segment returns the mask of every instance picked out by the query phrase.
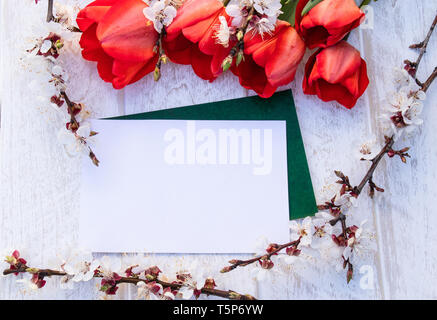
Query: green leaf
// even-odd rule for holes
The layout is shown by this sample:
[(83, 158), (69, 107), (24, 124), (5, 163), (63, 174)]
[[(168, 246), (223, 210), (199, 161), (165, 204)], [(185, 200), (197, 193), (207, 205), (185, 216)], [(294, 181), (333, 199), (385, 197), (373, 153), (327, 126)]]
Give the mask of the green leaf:
[(303, 9), (302, 12), (302, 17), (307, 14), (310, 10), (318, 4), (324, 0), (310, 0)]
[[(369, 5), (372, 0), (363, 0), (359, 6), (359, 8), (362, 8), (364, 6)], [(375, 2), (378, 0), (374, 0)]]
[(281, 0), (282, 7), (281, 10), (283, 13), (277, 18), (279, 19), (288, 22), (293, 28), (295, 24), (295, 18), (296, 8), (299, 1), (300, 0)]

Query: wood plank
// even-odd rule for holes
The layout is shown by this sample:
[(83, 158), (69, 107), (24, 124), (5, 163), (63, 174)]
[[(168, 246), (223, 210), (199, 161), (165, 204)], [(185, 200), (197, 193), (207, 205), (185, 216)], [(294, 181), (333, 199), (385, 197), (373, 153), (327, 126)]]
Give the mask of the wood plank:
[[(434, 185), (437, 172), (436, 161), (437, 153), (431, 149), (437, 143), (433, 125), (437, 117), (435, 102), (437, 95), (436, 83), (429, 91), (422, 117), (426, 120), (416, 136), (411, 139), (403, 139), (395, 145), (398, 149), (407, 146), (412, 146), (411, 152), (412, 158), (405, 166), (397, 159), (390, 160), (378, 170), (376, 178), (386, 189), (386, 193), (378, 198), (375, 214), (379, 223), (378, 233), (381, 262), (383, 267), (382, 280), (384, 284), (384, 297), (396, 299), (413, 298), (437, 298), (437, 289), (429, 283), (435, 282), (436, 277), (437, 217), (433, 212), (436, 196)], [(401, 67), (404, 59), (416, 60), (417, 55), (415, 51), (407, 48), (410, 44), (422, 41), (437, 12), (437, 3), (428, 1), (392, 1), (373, 3), (375, 18), (375, 28), (364, 33), (369, 70), (380, 70), (371, 74), (371, 85), (368, 92), (373, 110), (372, 121), (380, 132), (381, 128), (376, 119), (381, 114), (382, 102), (394, 89), (391, 81), (393, 66)], [(434, 34), (419, 70), (419, 78), (423, 79), (436, 67), (437, 35)]]

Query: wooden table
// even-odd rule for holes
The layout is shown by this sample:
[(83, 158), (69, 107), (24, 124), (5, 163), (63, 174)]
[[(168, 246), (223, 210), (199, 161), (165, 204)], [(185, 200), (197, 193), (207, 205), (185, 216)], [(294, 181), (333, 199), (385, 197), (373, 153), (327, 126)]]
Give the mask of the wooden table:
[[(252, 294), (259, 298), (283, 299), (368, 299), (437, 298), (437, 216), (435, 208), (437, 203), (437, 135), (434, 130), (437, 119), (437, 84), (429, 90), (423, 114), (425, 121), (417, 136), (398, 143), (398, 147), (411, 146), (412, 159), (405, 165), (397, 159), (384, 161), (377, 170), (375, 181), (387, 190), (372, 201), (365, 195), (359, 201), (359, 206), (353, 210), (353, 223), (366, 219), (376, 235), (375, 250), (362, 257), (362, 266), (356, 266), (354, 280), (347, 286), (344, 271), (336, 270), (334, 261), (316, 257), (303, 259), (295, 265), (278, 267), (266, 282), (257, 282), (247, 269), (242, 268), (225, 275), (217, 273), (231, 256), (217, 255), (159, 255), (150, 257), (150, 265), (157, 264), (166, 272), (194, 262), (207, 273), (215, 277), (219, 287)], [(1, 4), (0, 37), (1, 122), (0, 165), (0, 248), (23, 248), (32, 266), (50, 266), (54, 257), (76, 243), (78, 235), (79, 186), (80, 160), (66, 157), (56, 137), (60, 125), (46, 107), (39, 106), (27, 85), (35, 76), (22, 60), (23, 50), (30, 45), (29, 38), (44, 22), (45, 4), (35, 7), (33, 0), (2, 0)], [(335, 180), (332, 170), (342, 170), (357, 184), (369, 164), (360, 162), (355, 155), (360, 144), (382, 133), (378, 118), (382, 112), (383, 101), (392, 90), (392, 68), (401, 66), (404, 59), (416, 60), (416, 53), (407, 46), (423, 39), (437, 11), (437, 1), (409, 0), (387, 0), (372, 3), (374, 27), (354, 31), (350, 39), (366, 59), (371, 83), (368, 90), (353, 110), (348, 110), (334, 103), (324, 103), (313, 97), (303, 95), (301, 88), (303, 65), (300, 69), (292, 86), (316, 196), (319, 202), (327, 198)], [(116, 91), (99, 79), (94, 64), (82, 60), (76, 47), (63, 57), (71, 82), (68, 90), (73, 101), (83, 101), (97, 117), (127, 114), (253, 95), (239, 86), (235, 77), (227, 74), (211, 84), (195, 77), (189, 66), (164, 65), (162, 80), (155, 84), (150, 76), (121, 91)], [(0, 278), (0, 299), (40, 298), (61, 299), (93, 299), (98, 297), (97, 280), (77, 285), (74, 290), (60, 290), (58, 279), (50, 279), (46, 287), (33, 294), (24, 294), (14, 277)], [(430, 73), (437, 63), (437, 35), (433, 35), (419, 72), (422, 79)], [(134, 298), (134, 288), (123, 286), (117, 298)], [(371, 270), (374, 284), (370, 289), (360, 284)], [(90, 1), (74, 1), (82, 6)]]

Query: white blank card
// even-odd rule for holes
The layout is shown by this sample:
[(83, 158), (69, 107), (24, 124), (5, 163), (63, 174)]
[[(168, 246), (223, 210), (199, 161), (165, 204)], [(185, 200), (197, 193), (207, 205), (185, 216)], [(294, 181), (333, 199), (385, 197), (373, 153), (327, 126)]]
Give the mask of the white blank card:
[(286, 135), (285, 121), (217, 121), (153, 120), (92, 120), (92, 130), (99, 132), (91, 146), (101, 162), (99, 167), (95, 167), (88, 157), (84, 157), (82, 170), (80, 216), (80, 245), (95, 252), (203, 253), (253, 253), (258, 239), (263, 236), (272, 242), (287, 242), (289, 238), (288, 225), (289, 218)]

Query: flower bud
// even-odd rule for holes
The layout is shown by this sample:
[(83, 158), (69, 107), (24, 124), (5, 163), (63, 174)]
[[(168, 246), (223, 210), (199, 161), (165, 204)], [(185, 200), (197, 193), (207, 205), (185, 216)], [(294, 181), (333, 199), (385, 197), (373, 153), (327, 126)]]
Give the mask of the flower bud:
[(213, 278), (207, 278), (205, 281), (204, 288), (213, 289), (216, 287), (216, 284)]
[(241, 295), (235, 292), (231, 291), (230, 293), (229, 291), (229, 299), (237, 300), (241, 298)]
[(154, 81), (157, 81), (155, 82), (159, 81), (159, 80), (161, 76), (160, 68), (158, 67), (156, 67), (154, 71)]
[(17, 263), (17, 259), (15, 257), (11, 256), (6, 256), (5, 259), (5, 261), (11, 265), (15, 265)]
[(266, 270), (273, 268), (274, 264), (271, 260), (269, 260), (265, 259), (260, 262), (261, 266), (264, 269), (268, 269)]
[(236, 64), (237, 66), (243, 61), (244, 57), (244, 55), (243, 51), (239, 51), (236, 58)]
[(61, 40), (60, 38), (59, 40), (57, 40), (54, 44), (57, 50), (58, 48), (58, 50), (61, 49), (64, 45), (64, 44)]
[(286, 254), (290, 256), (298, 256), (301, 252), (301, 250), (300, 250), (295, 247), (289, 247), (287, 248), (286, 249)]
[(222, 68), (224, 72), (228, 70), (231, 67), (233, 60), (232, 56), (228, 56), (223, 60), (222, 64)]
[(279, 245), (275, 243), (271, 243), (273, 244), (269, 244), (266, 250), (267, 253), (271, 253), (279, 248)]
[(243, 31), (241, 30), (239, 30), (236, 35), (238, 41), (241, 41), (243, 39), (244, 35)]
[(26, 272), (33, 274), (37, 274), (39, 271), (39, 269), (35, 268), (28, 268), (27, 267)]
[(224, 267), (220, 272), (222, 273), (226, 273), (231, 271), (234, 269), (230, 266), (226, 266), (228, 267)]

